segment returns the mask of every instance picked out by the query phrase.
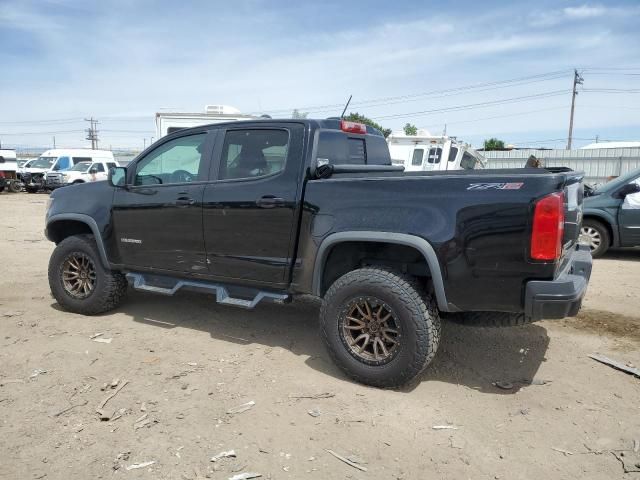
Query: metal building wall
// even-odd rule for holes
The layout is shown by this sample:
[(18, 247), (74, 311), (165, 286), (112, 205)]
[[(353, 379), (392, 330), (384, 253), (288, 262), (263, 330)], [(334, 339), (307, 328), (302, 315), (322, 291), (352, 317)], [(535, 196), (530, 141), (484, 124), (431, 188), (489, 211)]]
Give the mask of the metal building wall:
[(561, 166), (568, 167), (574, 170), (585, 172), (585, 182), (592, 184), (604, 183), (609, 176), (619, 176), (629, 171), (640, 168), (640, 146), (631, 148), (596, 149), (584, 150), (563, 150), (559, 149), (547, 150), (537, 150), (533, 149), (519, 150), (481, 152), (487, 161), (487, 168), (520, 168), (524, 166), (529, 156), (533, 155), (542, 160), (545, 166)]

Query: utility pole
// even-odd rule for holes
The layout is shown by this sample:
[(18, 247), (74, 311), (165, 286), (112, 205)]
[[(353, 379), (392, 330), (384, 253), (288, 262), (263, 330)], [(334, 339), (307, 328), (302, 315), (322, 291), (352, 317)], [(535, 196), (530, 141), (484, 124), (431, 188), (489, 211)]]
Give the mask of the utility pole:
[(91, 148), (95, 151), (98, 147), (98, 132), (97, 127), (98, 121), (92, 117), (89, 119), (85, 118), (85, 121), (90, 122), (90, 128), (86, 130), (87, 134), (86, 140), (91, 140)]
[(577, 85), (582, 85), (584, 80), (580, 75), (576, 69), (574, 69), (574, 73), (572, 95), (572, 100), (570, 118), (568, 138), (566, 150), (570, 150), (572, 146), (573, 126), (575, 107), (575, 100), (578, 93), (577, 90)]
[(56, 147), (56, 143), (55, 136), (53, 136), (53, 149), (57, 148)]
[(143, 150), (147, 149), (146, 148), (146, 138), (143, 138)]

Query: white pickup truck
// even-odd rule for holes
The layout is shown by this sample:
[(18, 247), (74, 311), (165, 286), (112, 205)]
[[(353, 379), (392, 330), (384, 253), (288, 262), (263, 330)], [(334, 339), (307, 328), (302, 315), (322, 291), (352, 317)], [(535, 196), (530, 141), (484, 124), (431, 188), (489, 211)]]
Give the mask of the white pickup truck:
[(67, 170), (59, 172), (48, 172), (46, 175), (46, 188), (51, 190), (63, 186), (89, 182), (102, 181), (107, 180), (109, 169), (119, 166), (114, 160), (102, 160), (88, 161), (82, 161), (76, 164), (71, 168)]

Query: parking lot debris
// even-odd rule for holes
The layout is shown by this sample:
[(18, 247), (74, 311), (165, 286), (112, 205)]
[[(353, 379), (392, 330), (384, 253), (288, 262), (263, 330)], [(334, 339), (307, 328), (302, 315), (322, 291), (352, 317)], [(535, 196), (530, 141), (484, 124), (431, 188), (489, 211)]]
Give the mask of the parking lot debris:
[(613, 368), (635, 376), (640, 378), (640, 369), (629, 367), (620, 362), (611, 359), (605, 356), (597, 354), (590, 354), (589, 357), (599, 362), (607, 365)]
[(114, 421), (120, 418), (126, 413), (127, 409), (126, 408), (122, 408), (113, 414), (109, 421)]
[(103, 333), (105, 332), (99, 332), (101, 333), (97, 333), (89, 337), (92, 340), (105, 334)]
[(547, 385), (551, 383), (553, 381), (549, 380), (536, 378), (534, 378), (529, 381), (523, 383), (527, 383), (530, 385)]
[(228, 478), (228, 480), (248, 480), (257, 478), (262, 477), (262, 474), (258, 473), (250, 472), (245, 472), (238, 474)]
[(574, 453), (570, 451), (554, 447), (551, 447), (551, 449), (560, 453), (561, 453), (566, 456), (569, 455), (574, 455)]
[(341, 455), (337, 453), (330, 449), (326, 449), (327, 452), (336, 458), (352, 467), (364, 472), (366, 472), (367, 468), (363, 466), (358, 463), (354, 462), (348, 458)]
[(436, 425), (431, 427), (434, 430), (458, 430), (459, 428), (458, 426), (450, 425)]
[(315, 418), (315, 417), (319, 417), (321, 415), (321, 411), (318, 409), (311, 409), (313, 410), (308, 410), (307, 414), (308, 413), (311, 416)]
[(111, 343), (113, 339), (111, 338), (101, 338), (100, 337), (92, 339), (92, 341), (100, 343), (110, 344)]
[(140, 411), (142, 412), (146, 412), (147, 408), (146, 406), (146, 402), (144, 402), (141, 404)]
[(128, 380), (123, 380), (117, 388), (109, 395), (96, 407), (96, 411), (98, 411), (102, 410), (107, 403), (108, 402), (114, 397), (129, 383)]
[(325, 392), (324, 393), (314, 394), (289, 395), (289, 398), (294, 399), (324, 399), (331, 398), (335, 396), (335, 393)]
[(497, 387), (504, 390), (510, 390), (514, 388), (514, 384), (510, 382), (506, 381), (498, 381), (493, 384)]
[(3, 313), (3, 317), (11, 318), (12, 317), (22, 316), (24, 312), (20, 311), (10, 311)]
[(620, 462), (622, 464), (624, 473), (629, 473), (640, 472), (640, 455), (634, 452), (627, 450), (617, 450), (611, 452)]
[(116, 388), (120, 382), (120, 379), (116, 378), (110, 383), (109, 387), (112, 389)]
[(248, 402), (237, 407), (229, 409), (226, 413), (230, 415), (232, 415), (242, 413), (249, 410), (255, 406), (256, 402), (252, 400)]
[(47, 373), (47, 371), (43, 369), (35, 369), (32, 373), (29, 378), (32, 379), (37, 377), (40, 375)]
[(140, 417), (140, 419), (135, 422), (133, 426), (135, 431), (151, 424), (151, 419), (147, 418), (146, 413), (144, 416)]
[(86, 400), (82, 403), (80, 403), (72, 405), (57, 412), (52, 415), (52, 417), (57, 417), (77, 407), (87, 405), (88, 401), (89, 400)]
[(126, 467), (127, 472), (128, 471), (136, 469), (144, 468), (152, 465), (156, 463), (155, 461), (146, 461), (148, 462), (136, 463)]
[(227, 451), (223, 451), (216, 455), (212, 457), (211, 457), (210, 461), (212, 462), (216, 462), (224, 458), (236, 458), (236, 454), (235, 450), (231, 450)]

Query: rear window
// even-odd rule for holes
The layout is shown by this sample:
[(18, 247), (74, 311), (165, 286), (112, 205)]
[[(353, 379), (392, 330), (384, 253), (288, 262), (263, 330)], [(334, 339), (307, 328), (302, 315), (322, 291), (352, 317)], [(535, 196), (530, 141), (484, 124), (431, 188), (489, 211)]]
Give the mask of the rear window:
[(81, 162), (92, 162), (93, 159), (90, 157), (73, 157), (73, 161), (74, 165)]
[(317, 159), (329, 163), (336, 165), (391, 165), (391, 160), (387, 144), (385, 140), (382, 136), (371, 135), (361, 136), (352, 136), (336, 130), (321, 130), (318, 135), (317, 154)]

